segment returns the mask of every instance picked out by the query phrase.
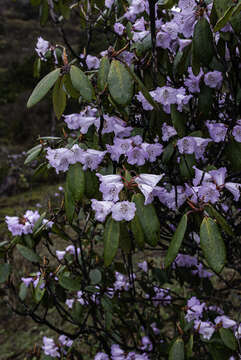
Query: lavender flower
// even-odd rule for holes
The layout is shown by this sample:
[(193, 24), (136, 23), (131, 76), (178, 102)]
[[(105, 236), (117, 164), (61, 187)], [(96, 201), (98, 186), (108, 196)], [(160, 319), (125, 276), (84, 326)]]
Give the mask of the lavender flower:
[(71, 347), (73, 343), (73, 341), (68, 338), (68, 337), (64, 335), (60, 335), (59, 337), (59, 341), (61, 344), (61, 345), (69, 347)]
[(206, 125), (209, 131), (209, 133), (214, 142), (218, 143), (225, 140), (226, 135), (227, 131), (227, 127), (222, 123), (211, 123), (209, 120), (208, 122), (207, 120)]
[(210, 202), (214, 204), (215, 203), (219, 200), (220, 194), (215, 184), (208, 182), (210, 183), (205, 183), (201, 186), (199, 187), (198, 191), (198, 195), (202, 200), (204, 202)]
[(42, 60), (46, 61), (47, 59), (46, 60), (45, 56), (47, 52), (50, 48), (50, 43), (42, 38), (43, 37), (38, 37), (38, 39), (35, 50), (36, 50), (37, 53), (41, 60)]
[(172, 137), (176, 135), (177, 135), (177, 133), (174, 127), (170, 126), (165, 123), (163, 123), (162, 130), (162, 139), (163, 141), (167, 141)]
[(112, 218), (117, 221), (121, 221), (124, 220), (129, 221), (133, 219), (135, 215), (136, 208), (135, 203), (127, 201), (124, 201), (114, 204), (111, 210), (112, 212)]
[(216, 317), (214, 321), (216, 325), (221, 323), (222, 327), (224, 328), (228, 328), (236, 326), (236, 322), (232, 320), (228, 317), (224, 315)]
[(119, 199), (119, 192), (123, 189), (124, 185), (123, 183), (120, 175), (108, 175), (104, 176), (100, 174), (97, 174), (97, 175), (101, 181), (100, 190), (103, 194), (103, 200), (117, 202)]
[(212, 336), (215, 330), (213, 323), (207, 322), (200, 321), (199, 320), (194, 322), (194, 327), (203, 337), (205, 339), (209, 340)]
[(127, 159), (128, 163), (132, 165), (136, 164), (139, 166), (144, 165), (145, 161), (148, 156), (146, 152), (140, 147), (134, 147), (126, 154), (128, 158)]
[(190, 92), (194, 93), (198, 93), (200, 92), (200, 88), (199, 86), (200, 80), (203, 74), (203, 73), (201, 70), (197, 76), (196, 76), (193, 74), (192, 69), (190, 66), (188, 69), (189, 76), (184, 82), (185, 86), (187, 87)]
[(83, 158), (82, 163), (84, 166), (83, 165), (83, 170), (87, 170), (89, 167), (92, 171), (93, 170), (97, 169), (100, 164), (103, 160), (104, 157), (106, 153), (106, 151), (100, 151), (92, 149), (87, 149), (85, 153), (83, 154)]
[(91, 55), (87, 55), (86, 59), (86, 63), (89, 70), (94, 69), (98, 69), (100, 64), (100, 60), (96, 57)]
[(146, 261), (144, 261), (142, 262), (137, 264), (139, 268), (143, 270), (143, 271), (147, 273), (148, 271), (148, 265)]
[(216, 71), (206, 73), (204, 76), (204, 83), (211, 88), (220, 88), (220, 87), (222, 83), (222, 78), (223, 80), (222, 74), (221, 72), (214, 70)]
[(115, 23), (114, 26), (114, 30), (118, 35), (122, 36), (124, 32), (125, 28), (124, 25), (118, 22), (119, 23)]
[(107, 354), (102, 352), (98, 352), (95, 356), (94, 360), (109, 360), (109, 358)]
[(232, 135), (234, 136), (235, 141), (240, 142), (241, 142), (241, 125), (238, 125), (234, 126), (234, 127), (232, 131)]
[(196, 150), (196, 142), (194, 138), (190, 136), (188, 136), (178, 140), (177, 145), (178, 149), (181, 154), (193, 154)]
[(55, 344), (53, 339), (45, 336), (43, 338), (43, 342), (44, 344), (42, 348), (44, 351), (45, 355), (47, 355), (53, 357), (60, 357), (60, 352), (59, 354), (58, 348)]
[(96, 212), (95, 215), (96, 220), (103, 222), (105, 221), (106, 217), (111, 211), (112, 207), (114, 204), (114, 202), (110, 201), (97, 201), (96, 199), (92, 199), (91, 202), (92, 202), (91, 206), (94, 211)]
[(149, 162), (153, 162), (156, 161), (157, 157), (163, 152), (163, 146), (161, 144), (157, 143), (154, 144), (142, 143), (141, 147), (143, 148), (146, 153), (147, 159)]

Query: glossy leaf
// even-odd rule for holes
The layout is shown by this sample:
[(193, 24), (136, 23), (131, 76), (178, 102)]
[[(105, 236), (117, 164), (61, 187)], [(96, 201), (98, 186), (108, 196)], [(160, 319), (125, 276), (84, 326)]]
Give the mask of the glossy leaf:
[(70, 76), (69, 74), (65, 74), (64, 77), (64, 85), (66, 92), (67, 90), (68, 95), (72, 97), (73, 98), (78, 99), (80, 97), (80, 93), (74, 88), (71, 81)]
[(65, 206), (65, 211), (67, 218), (70, 223), (72, 223), (75, 211), (75, 201), (73, 196), (70, 190), (69, 191), (68, 183), (66, 183), (65, 188), (65, 202), (64, 200)]
[(19, 291), (18, 295), (21, 300), (24, 301), (27, 295), (28, 289), (28, 287), (22, 282), (20, 285)]
[(186, 231), (187, 225), (187, 214), (184, 214), (181, 219), (175, 232), (173, 236), (166, 255), (164, 263), (166, 268), (167, 267), (170, 266), (176, 257), (178, 253), (180, 248)]
[(110, 63), (108, 57), (105, 56), (101, 58), (98, 74), (97, 83), (97, 87), (98, 85), (99, 90), (103, 92), (105, 89), (107, 85), (107, 81), (110, 68)]
[(130, 253), (130, 252), (132, 248), (132, 243), (130, 235), (127, 227), (127, 223), (123, 222), (125, 223), (120, 223), (120, 234), (121, 234), (120, 238), (119, 245), (123, 252), (128, 253), (126, 254)]
[(54, 70), (45, 76), (37, 85), (34, 89), (27, 103), (27, 107), (29, 108), (33, 106), (37, 103), (45, 96), (55, 83), (59, 77), (60, 73), (60, 68)]
[(119, 246), (120, 230), (120, 223), (114, 220), (110, 217), (109, 217), (106, 223), (104, 233), (104, 262), (105, 266), (109, 266), (112, 262), (117, 252)]
[(133, 94), (133, 80), (126, 68), (120, 61), (116, 60), (112, 60), (109, 72), (107, 81), (108, 83), (108, 88), (113, 99), (118, 105), (127, 105), (132, 100)]
[(199, 60), (202, 65), (208, 66), (212, 59), (215, 53), (214, 49), (213, 40), (213, 36), (211, 31), (210, 26), (206, 18), (202, 16), (198, 21), (195, 26), (194, 30), (193, 41), (193, 56), (197, 59)]
[(220, 328), (219, 332), (222, 340), (225, 345), (232, 350), (236, 350), (237, 348), (237, 341), (234, 335), (233, 331), (227, 328)]
[(63, 274), (63, 275), (59, 277), (59, 284), (65, 289), (72, 291), (76, 291), (80, 290), (81, 286), (81, 278), (79, 277), (74, 278), (66, 275), (67, 274)]
[(174, 127), (177, 132), (178, 136), (183, 137), (185, 136), (186, 132), (186, 116), (182, 113), (177, 110), (177, 106), (174, 104), (172, 104), (171, 107), (171, 115), (172, 123)]
[(135, 203), (136, 207), (136, 215), (140, 223), (145, 236), (145, 241), (152, 246), (156, 246), (158, 241), (160, 238), (160, 225), (159, 220), (157, 216), (155, 208), (153, 204), (145, 205), (144, 204), (144, 197), (140, 194), (137, 194), (133, 195), (132, 200)]
[(87, 101), (91, 101), (93, 97), (94, 91), (93, 87), (90, 81), (83, 71), (74, 65), (71, 65), (70, 72), (70, 76), (73, 87), (78, 91), (79, 91), (80, 95)]
[(206, 260), (211, 269), (218, 273), (222, 271), (226, 261), (226, 251), (224, 242), (222, 238), (218, 227), (216, 223), (211, 218), (205, 217), (202, 222), (200, 229), (200, 245)]
[(100, 271), (101, 270), (96, 269), (92, 269), (89, 274), (90, 280), (91, 280), (91, 284), (95, 285), (96, 284), (100, 283), (101, 279), (102, 279), (102, 275)]
[(230, 7), (226, 10), (224, 14), (218, 21), (215, 26), (213, 30), (215, 31), (213, 32), (216, 32), (222, 29), (227, 23), (232, 15), (233, 11), (234, 11), (234, 7), (232, 6)]
[(208, 213), (208, 214), (214, 218), (215, 218), (218, 223), (223, 229), (227, 234), (233, 237), (235, 236), (235, 235), (232, 229), (229, 225), (224, 217), (210, 204), (207, 205), (209, 206), (205, 207), (205, 209)]
[(143, 249), (145, 245), (145, 237), (144, 232), (141, 225), (139, 220), (136, 214), (135, 216), (131, 221), (131, 230), (133, 234), (135, 243), (139, 249)]
[(23, 257), (32, 262), (40, 262), (41, 260), (40, 256), (31, 249), (28, 248), (20, 244), (18, 244), (17, 247), (18, 251), (20, 252)]
[(60, 119), (65, 109), (66, 105), (66, 94), (63, 88), (63, 78), (58, 78), (58, 79), (55, 84), (53, 90), (53, 105), (55, 114), (58, 119)]
[(82, 200), (85, 190), (85, 173), (80, 163), (77, 163), (70, 166), (67, 175), (66, 182), (66, 186), (71, 195), (71, 196), (74, 200), (74, 201), (78, 202)]
[(0, 264), (0, 283), (1, 283), (5, 282), (8, 278), (10, 274), (11, 270), (11, 268), (10, 264), (6, 263), (2, 263), (4, 264)]
[(178, 337), (172, 345), (169, 352), (168, 360), (184, 360), (184, 343), (182, 339)]
[(42, 145), (38, 145), (34, 150), (30, 152), (24, 162), (25, 165), (29, 163), (37, 158), (41, 152), (43, 148)]

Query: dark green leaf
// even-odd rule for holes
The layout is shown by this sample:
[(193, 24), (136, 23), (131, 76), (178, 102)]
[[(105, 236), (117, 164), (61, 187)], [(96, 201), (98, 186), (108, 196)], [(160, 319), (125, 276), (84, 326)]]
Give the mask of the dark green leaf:
[(25, 165), (29, 163), (37, 158), (41, 152), (43, 148), (42, 145), (38, 145), (38, 149), (37, 147), (35, 150), (28, 154), (28, 155), (24, 162)]
[(144, 199), (143, 195), (139, 194), (134, 194), (131, 200), (135, 203), (136, 207), (136, 215), (140, 223), (145, 236), (145, 241), (152, 246), (156, 246), (158, 241), (160, 238), (160, 225), (159, 220), (157, 216), (155, 208), (153, 204), (145, 205), (144, 204)]
[(205, 210), (209, 213), (208, 214), (214, 218), (215, 218), (218, 223), (223, 229), (227, 234), (233, 237), (235, 236), (235, 235), (232, 229), (229, 225), (224, 217), (210, 204), (208, 204), (206, 208), (205, 206)]
[(179, 164), (180, 172), (181, 176), (185, 179), (191, 179), (194, 175), (195, 171), (193, 168), (193, 167), (195, 164), (195, 158), (194, 154), (185, 154), (181, 156)]
[(130, 252), (132, 248), (132, 244), (129, 232), (127, 226), (127, 222), (126, 224), (125, 222), (120, 224), (120, 234), (121, 234), (120, 238), (119, 245), (123, 252), (128, 253), (126, 254), (130, 253)]
[(63, 81), (64, 79), (60, 77), (56, 82), (53, 89), (53, 105), (55, 114), (58, 119), (60, 119), (65, 109), (66, 105), (66, 94), (63, 88)]
[(18, 293), (20, 299), (23, 301), (24, 301), (27, 295), (28, 289), (28, 287), (22, 282), (20, 285), (19, 291), (19, 295)]
[(200, 63), (205, 66), (208, 66), (212, 59), (212, 58), (215, 54), (213, 42), (213, 37), (212, 32), (210, 28), (210, 26), (206, 18), (202, 16), (198, 21), (195, 26), (194, 30), (193, 41), (193, 56), (198, 59), (199, 59)]
[(98, 197), (99, 187), (99, 182), (95, 172), (88, 170), (86, 171), (85, 172), (85, 196), (89, 199), (96, 198)]
[(66, 187), (70, 193), (72, 198), (77, 202), (82, 201), (85, 190), (85, 173), (80, 163), (76, 163), (76, 164), (70, 166), (67, 174), (66, 183)]
[(184, 360), (184, 343), (182, 339), (183, 338), (177, 338), (173, 344), (172, 345), (169, 352), (168, 360)]
[(177, 106), (174, 104), (172, 104), (171, 107), (171, 117), (173, 125), (175, 129), (180, 137), (184, 137), (186, 132), (186, 116), (184, 113), (180, 112), (177, 110)]
[(219, 332), (222, 340), (225, 345), (232, 350), (236, 350), (237, 348), (237, 341), (234, 335), (233, 331), (227, 328), (220, 328)]
[(78, 99), (80, 97), (80, 93), (74, 88), (71, 81), (70, 76), (69, 74), (65, 74), (64, 77), (64, 86), (68, 94), (69, 95), (73, 98)]
[(19, 252), (20, 252), (23, 257), (32, 262), (40, 262), (41, 260), (40, 256), (33, 251), (33, 250), (26, 247), (20, 244), (17, 244), (17, 248)]
[(99, 70), (98, 72), (97, 85), (100, 91), (103, 92), (105, 89), (107, 85), (107, 81), (110, 67), (110, 63), (108, 57), (105, 56), (101, 58)]
[(95, 285), (99, 283), (100, 283), (101, 279), (102, 279), (102, 275), (100, 271), (101, 270), (96, 269), (92, 269), (89, 274), (90, 279), (92, 284)]
[(219, 19), (214, 28), (213, 31), (216, 32), (222, 29), (227, 23), (232, 15), (233, 11), (234, 11), (234, 7), (232, 6), (228, 8), (225, 12), (223, 16)]
[(219, 229), (217, 225), (211, 218), (205, 217), (202, 222), (200, 229), (200, 245), (203, 252), (206, 260), (211, 269), (218, 273), (220, 273), (224, 266), (226, 261), (226, 252), (225, 245), (220, 233)]
[(168, 250), (164, 263), (166, 268), (167, 267), (170, 266), (173, 261), (176, 257), (178, 253), (180, 248), (186, 231), (187, 225), (187, 214), (184, 214), (181, 219), (175, 232), (173, 236), (170, 244)]
[(37, 103), (45, 96), (55, 83), (59, 77), (60, 73), (60, 68), (54, 70), (45, 76), (37, 85), (34, 89), (27, 103), (27, 107), (29, 108), (33, 106)]
[(109, 72), (107, 81), (108, 83), (108, 88), (110, 92), (111, 96), (116, 103), (120, 105), (124, 105), (128, 104), (132, 100), (133, 94), (133, 80), (126, 68), (120, 61), (116, 60), (112, 60)]
[(83, 71), (81, 70), (77, 67), (73, 65), (71, 65), (70, 72), (70, 76), (73, 86), (80, 94), (86, 101), (91, 101), (93, 97), (94, 91), (93, 87), (90, 81)]
[(241, 169), (241, 143), (235, 141), (231, 139), (226, 146), (225, 151), (225, 155), (227, 159), (231, 162), (232, 169), (235, 171), (240, 171)]
[(65, 210), (67, 218), (70, 223), (72, 223), (75, 211), (75, 201), (73, 197), (73, 196), (68, 187), (68, 185), (66, 182), (65, 191)]
[(119, 246), (120, 230), (120, 223), (114, 220), (110, 217), (109, 217), (106, 223), (104, 233), (104, 262), (105, 266), (109, 266), (114, 258), (117, 252)]
[(11, 270), (11, 268), (10, 264), (6, 263), (2, 263), (4, 264), (0, 264), (0, 283), (1, 283), (5, 282), (8, 278), (10, 274)]
[(171, 159), (173, 155), (175, 150), (174, 145), (175, 144), (169, 143), (165, 148), (162, 154), (162, 160), (164, 164), (167, 164)]
[(135, 216), (131, 221), (131, 230), (133, 234), (135, 242), (135, 243), (139, 249), (143, 249), (145, 244), (145, 237), (144, 232), (142, 228), (139, 220), (136, 214)]
[(73, 278), (64, 274), (63, 275), (59, 277), (59, 284), (64, 288), (71, 291), (76, 291), (80, 290), (81, 286), (81, 278), (79, 277)]

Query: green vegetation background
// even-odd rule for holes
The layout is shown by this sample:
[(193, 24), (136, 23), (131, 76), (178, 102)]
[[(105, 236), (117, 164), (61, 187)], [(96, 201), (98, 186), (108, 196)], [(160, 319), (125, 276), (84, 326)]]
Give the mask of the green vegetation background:
[[(39, 18), (38, 8), (32, 8), (29, 4), (29, 0), (1, 0), (0, 23), (0, 242), (8, 239), (8, 232), (5, 225), (4, 217), (23, 214), (27, 209), (37, 209), (36, 205), (44, 207), (50, 200), (54, 203), (61, 202), (61, 192), (57, 189), (63, 179), (56, 178), (54, 173), (50, 176), (43, 175), (33, 178), (34, 168), (38, 165), (24, 166), (25, 151), (35, 145), (37, 136), (60, 134), (63, 122), (57, 122), (50, 105), (50, 99), (45, 99), (36, 106), (29, 110), (25, 107), (27, 100), (33, 88), (39, 80), (33, 77), (33, 66), (36, 56), (34, 49), (39, 36), (52, 42), (64, 45), (63, 40), (57, 27), (49, 23), (43, 28), (39, 24)], [(34, 323), (31, 319), (21, 318), (12, 313), (7, 305), (6, 292), (2, 285), (0, 289), (0, 360), (21, 359), (28, 359), (27, 353), (32, 350), (35, 344), (42, 346), (42, 336), (51, 336), (51, 331), (40, 325)], [(77, 53), (81, 53), (86, 38), (79, 28), (78, 19), (71, 17), (70, 21), (64, 25), (65, 32)], [(97, 53), (100, 42), (97, 34), (92, 47)], [(50, 70), (47, 64), (42, 64), (41, 77)], [(71, 104), (66, 108), (66, 114), (79, 110)]]

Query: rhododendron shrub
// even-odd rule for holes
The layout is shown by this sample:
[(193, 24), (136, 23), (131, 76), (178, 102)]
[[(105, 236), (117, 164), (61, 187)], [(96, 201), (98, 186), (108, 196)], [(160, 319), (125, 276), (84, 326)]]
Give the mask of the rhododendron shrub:
[[(55, 115), (61, 121), (64, 137), (41, 137), (38, 144), (28, 152), (26, 163), (39, 159), (39, 169), (66, 174), (64, 196), (58, 208), (50, 208), (41, 214), (31, 211), (11, 217), (6, 214), (6, 224), (13, 239), (1, 244), (0, 280), (5, 284), (11, 310), (48, 326), (56, 332), (56, 337), (43, 337), (43, 344), (33, 352), (33, 357), (42, 359), (59, 358), (64, 359), (127, 360), (239, 359), (241, 355), (240, 340), (240, 278), (241, 274), (240, 249), (241, 125), (241, 42), (240, 1), (222, 0), (207, 1), (181, 0), (154, 1), (140, 0), (49, 1), (31, 1), (40, 8), (42, 26), (49, 18), (63, 33), (63, 44), (55, 45), (39, 36), (36, 47), (37, 57), (35, 70), (39, 70), (44, 60), (49, 64), (49, 73), (39, 81), (29, 98), (27, 106), (31, 108), (51, 92)], [(86, 33), (86, 46), (77, 54), (64, 30), (64, 22), (76, 15), (80, 15), (80, 25)], [(109, 44), (99, 54), (89, 51), (94, 32), (101, 29)], [(28, 264), (29, 271), (17, 268), (13, 258), (17, 251)], [(70, 100), (78, 106), (80, 112), (71, 113), (66, 106)]]

